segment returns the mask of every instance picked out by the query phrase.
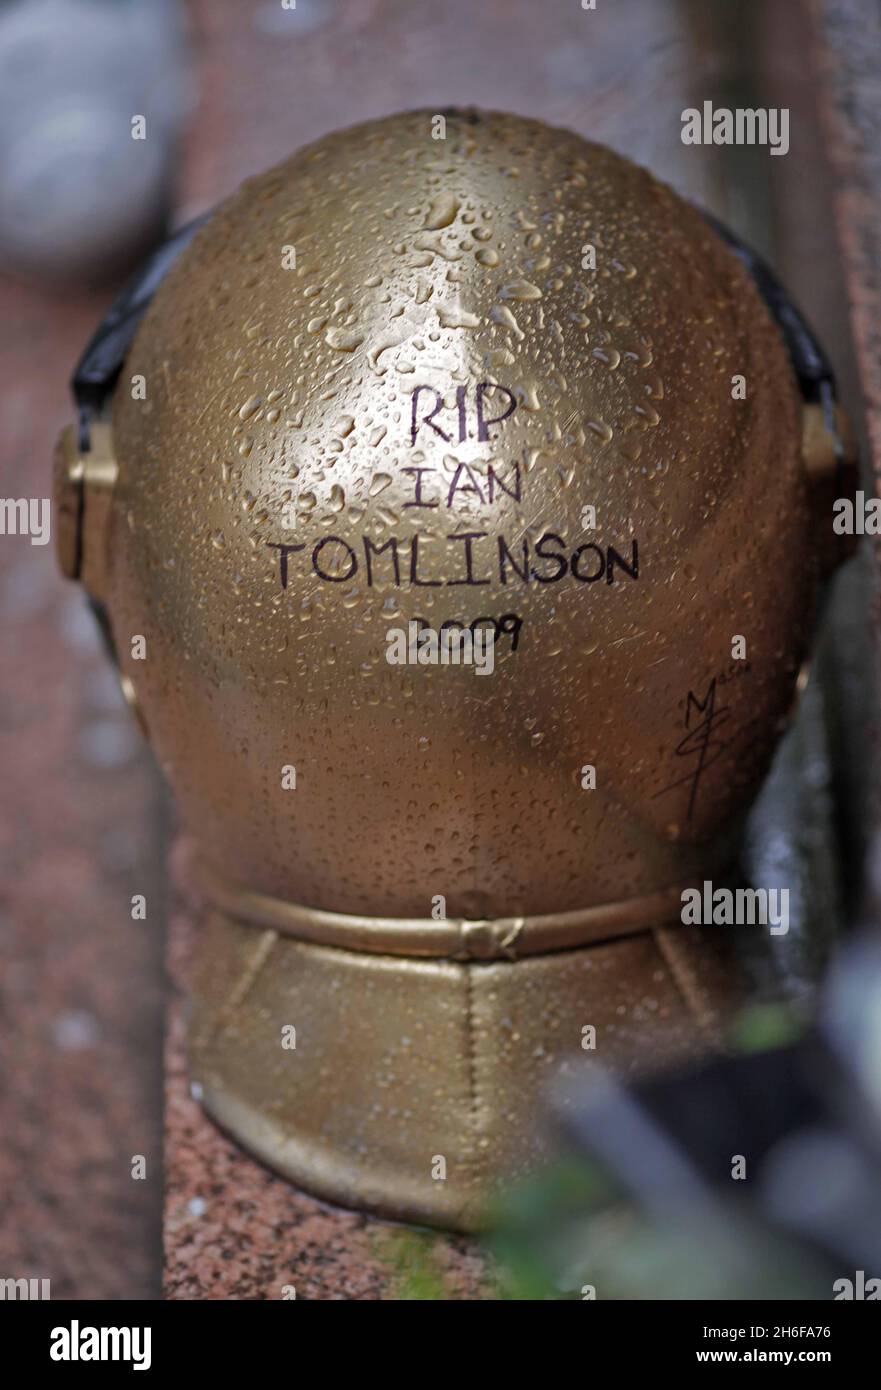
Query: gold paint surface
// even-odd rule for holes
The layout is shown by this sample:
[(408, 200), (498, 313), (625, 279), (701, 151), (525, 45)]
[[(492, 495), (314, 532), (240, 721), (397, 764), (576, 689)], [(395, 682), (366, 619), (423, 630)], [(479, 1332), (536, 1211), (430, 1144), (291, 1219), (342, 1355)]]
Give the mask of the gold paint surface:
[[(511, 963), (468, 965), (342, 951), (263, 933), (214, 913), (203, 926), (202, 974), (197, 987), (190, 1037), (191, 1063), (208, 1111), (268, 1164), (325, 1198), (397, 1218), (473, 1231), (486, 1223), (491, 1198), (553, 1156), (555, 1140), (543, 1105), (549, 1089), (577, 1082), (598, 1064), (624, 1075), (678, 1062), (716, 1043), (719, 1019), (738, 997), (724, 935), (685, 927)], [(296, 1049), (284, 1050), (278, 1045), (284, 1025), (296, 1026)], [(583, 1023), (597, 1029), (596, 1051), (581, 1049)], [(432, 1159), (446, 1158), (446, 1178), (432, 1177)], [(661, 936), (676, 939), (673, 954)]]
[(225, 915), (284, 935), (350, 950), (382, 954), (462, 960), (517, 959), (523, 956), (570, 949), (597, 941), (606, 941), (654, 926), (662, 926), (680, 914), (683, 889), (701, 889), (699, 882), (671, 886), (654, 894), (565, 913), (485, 919), (445, 918), (410, 919), (369, 914), (357, 916), (328, 912), (261, 895), (201, 873), (201, 886), (207, 899)]
[(80, 580), (93, 599), (104, 599), (107, 551), (110, 533), (110, 509), (117, 476), (111, 429), (107, 422), (97, 421), (91, 426), (90, 452), (80, 453), (77, 426), (71, 424), (63, 430), (56, 447), (54, 463), (54, 491), (56, 526), (56, 548), (60, 567), (66, 577)]
[[(740, 819), (763, 774), (789, 708), (812, 614), (815, 568), (797, 389), (780, 336), (746, 271), (691, 206), (615, 153), (532, 121), (489, 113), (447, 114), (446, 141), (431, 139), (432, 113), (416, 112), (333, 134), (248, 183), (203, 228), (160, 287), (126, 362), (111, 421), (118, 474), (99, 547), (101, 583), (130, 696), (141, 709), (214, 889), (195, 1004), (192, 1060), (210, 1111), (266, 1161), (325, 1196), (403, 1217), (472, 1228), (493, 1188), (536, 1166), (547, 1150), (536, 1121), (545, 1087), (590, 1057), (627, 1073), (708, 1046), (737, 989), (717, 939), (680, 928), (648, 930), (681, 884), (722, 875), (734, 856)], [(467, 666), (393, 666), (385, 659), (390, 628), (505, 619), (490, 677)], [(598, 1027), (597, 1054), (578, 1050), (582, 1025)], [(452, 1177), (431, 1181), (434, 1154), (446, 1155)], [(279, 1046), (284, 1025), (297, 1028), (296, 1051)], [(147, 660), (131, 659), (132, 636), (145, 636)], [(747, 661), (731, 660), (734, 636), (746, 638)], [(133, 375), (145, 377), (145, 400), (124, 388)], [(746, 399), (732, 397), (732, 377), (746, 377)], [(582, 788), (585, 766), (596, 767), (596, 790)]]
[[(113, 422), (120, 473), (112, 515), (110, 611), (124, 661), (130, 632), (146, 634), (150, 659), (125, 665), (188, 821), (217, 873), (272, 896), (330, 911), (425, 918), (439, 892), (451, 917), (555, 913), (652, 893), (730, 859), (730, 827), (764, 770), (791, 693), (810, 609), (811, 560), (796, 391), (781, 339), (747, 274), (693, 208), (625, 159), (565, 132), (504, 115), (449, 117), (445, 142), (430, 139), (431, 115), (415, 112), (332, 135), (243, 186), (197, 237), (158, 291), (125, 368), (147, 379), (147, 401), (118, 392)], [(433, 625), (509, 614), (523, 618), (517, 651), (500, 639), (494, 676), (480, 679), (470, 667), (394, 667), (385, 662), (386, 631), (419, 616)], [(534, 552), (549, 532), (567, 559), (591, 541), (630, 560), (637, 540), (639, 577), (583, 583)], [(518, 406), (485, 442), (476, 438), (476, 386), (491, 380), (515, 394)], [(412, 392), (421, 385), (443, 396), (445, 441), (424, 424), (411, 445)], [(680, 746), (698, 716), (688, 694), (716, 703), (711, 757)], [(500, 581), (499, 536), (546, 579)], [(397, 540), (402, 583), (395, 585), (391, 552), (374, 556), (369, 584), (363, 538), (376, 548)], [(521, 501), (487, 484), (492, 462), (511, 488), (520, 465)], [(486, 533), (473, 547), (474, 585), (465, 584), (463, 532)], [(350, 582), (317, 577), (311, 556), (330, 535), (317, 560), (327, 574), (359, 562)], [(460, 463), (468, 464), (481, 492), (449, 489)], [(459, 443), (455, 392), (464, 387), (468, 438)], [(300, 545), (281, 588), (279, 544)], [(747, 636), (748, 662), (731, 663), (731, 637)], [(747, 400), (731, 400), (732, 374), (747, 376)], [(296, 767), (297, 791), (280, 790), (281, 766)], [(597, 766), (597, 791), (582, 790), (580, 769)], [(581, 269), (586, 245), (596, 246), (597, 271)], [(427, 468), (420, 508), (411, 468)], [(594, 532), (581, 524), (586, 505), (597, 508)], [(578, 562), (589, 573), (600, 561), (590, 550)], [(419, 580), (408, 582), (416, 536)]]

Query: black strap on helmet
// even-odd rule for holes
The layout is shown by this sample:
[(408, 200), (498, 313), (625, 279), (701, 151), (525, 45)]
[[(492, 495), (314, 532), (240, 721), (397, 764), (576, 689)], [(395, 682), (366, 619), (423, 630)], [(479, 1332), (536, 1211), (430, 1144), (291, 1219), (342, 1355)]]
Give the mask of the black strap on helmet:
[(829, 362), (815, 336), (768, 264), (753, 250), (710, 214), (703, 212), (704, 218), (746, 267), (783, 335), (792, 365), (798, 379), (802, 395), (806, 401), (818, 402), (823, 399), (822, 383), (835, 383)]
[(89, 452), (91, 421), (99, 417), (113, 390), (140, 323), (157, 289), (171, 267), (211, 214), (207, 213), (189, 223), (164, 242), (147, 260), (117, 298), (89, 342), (75, 369), (71, 384), (79, 419), (79, 444), (82, 452)]
[(803, 400), (809, 404), (818, 404), (822, 409), (825, 429), (832, 442), (836, 461), (836, 492), (840, 495), (848, 492), (846, 452), (836, 414), (837, 393), (833, 371), (825, 354), (816, 337), (772, 270), (762, 258), (723, 224), (706, 212), (701, 212), (705, 219), (746, 267), (781, 331)]

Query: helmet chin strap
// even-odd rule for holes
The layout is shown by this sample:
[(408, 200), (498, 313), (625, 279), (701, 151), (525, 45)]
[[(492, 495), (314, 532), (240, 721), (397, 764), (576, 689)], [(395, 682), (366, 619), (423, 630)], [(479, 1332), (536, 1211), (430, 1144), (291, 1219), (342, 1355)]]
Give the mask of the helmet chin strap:
[(685, 891), (701, 893), (705, 880), (689, 879), (647, 894), (599, 904), (584, 909), (540, 915), (497, 918), (409, 918), (356, 915), (321, 910), (254, 891), (226, 879), (202, 858), (196, 861), (194, 876), (206, 901), (240, 925), (247, 925), (318, 945), (383, 956), (464, 961), (510, 961), (607, 942), (661, 928), (677, 916)]

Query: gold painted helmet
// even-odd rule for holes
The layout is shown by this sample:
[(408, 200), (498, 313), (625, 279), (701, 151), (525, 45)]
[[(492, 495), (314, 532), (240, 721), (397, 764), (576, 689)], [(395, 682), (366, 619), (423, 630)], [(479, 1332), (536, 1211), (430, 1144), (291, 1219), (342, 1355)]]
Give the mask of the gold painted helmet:
[(192, 1065), (209, 1112), (267, 1162), (323, 1196), (410, 1219), (466, 1228), (479, 1224), (492, 1188), (535, 1166), (545, 1152), (536, 1103), (546, 1082), (596, 1061), (628, 1071), (711, 1043), (737, 989), (718, 933), (679, 924), (682, 889), (732, 871), (741, 821), (790, 708), (832, 520), (817, 510), (841, 453), (829, 374), (807, 331), (765, 268), (696, 209), (626, 159), (564, 131), (506, 115), (451, 111), (400, 115), (326, 137), (258, 178), (161, 252), (92, 342), (75, 379), (82, 418), (61, 440), (57, 482), (63, 567), (84, 582), (111, 634), (119, 664), (198, 847), (207, 910), (191, 1038)]

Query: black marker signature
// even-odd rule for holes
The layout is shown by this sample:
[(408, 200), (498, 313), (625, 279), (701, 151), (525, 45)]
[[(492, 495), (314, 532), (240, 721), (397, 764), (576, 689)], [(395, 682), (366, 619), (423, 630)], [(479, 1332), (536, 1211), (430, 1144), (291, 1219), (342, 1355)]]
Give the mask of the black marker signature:
[(692, 821), (701, 776), (722, 757), (733, 740), (718, 738), (718, 730), (730, 720), (731, 710), (727, 707), (717, 708), (717, 677), (713, 677), (702, 699), (691, 690), (687, 694), (684, 723), (686, 732), (675, 747), (675, 757), (696, 759), (688, 772), (655, 794), (655, 799), (680, 786), (690, 784), (687, 820)]

